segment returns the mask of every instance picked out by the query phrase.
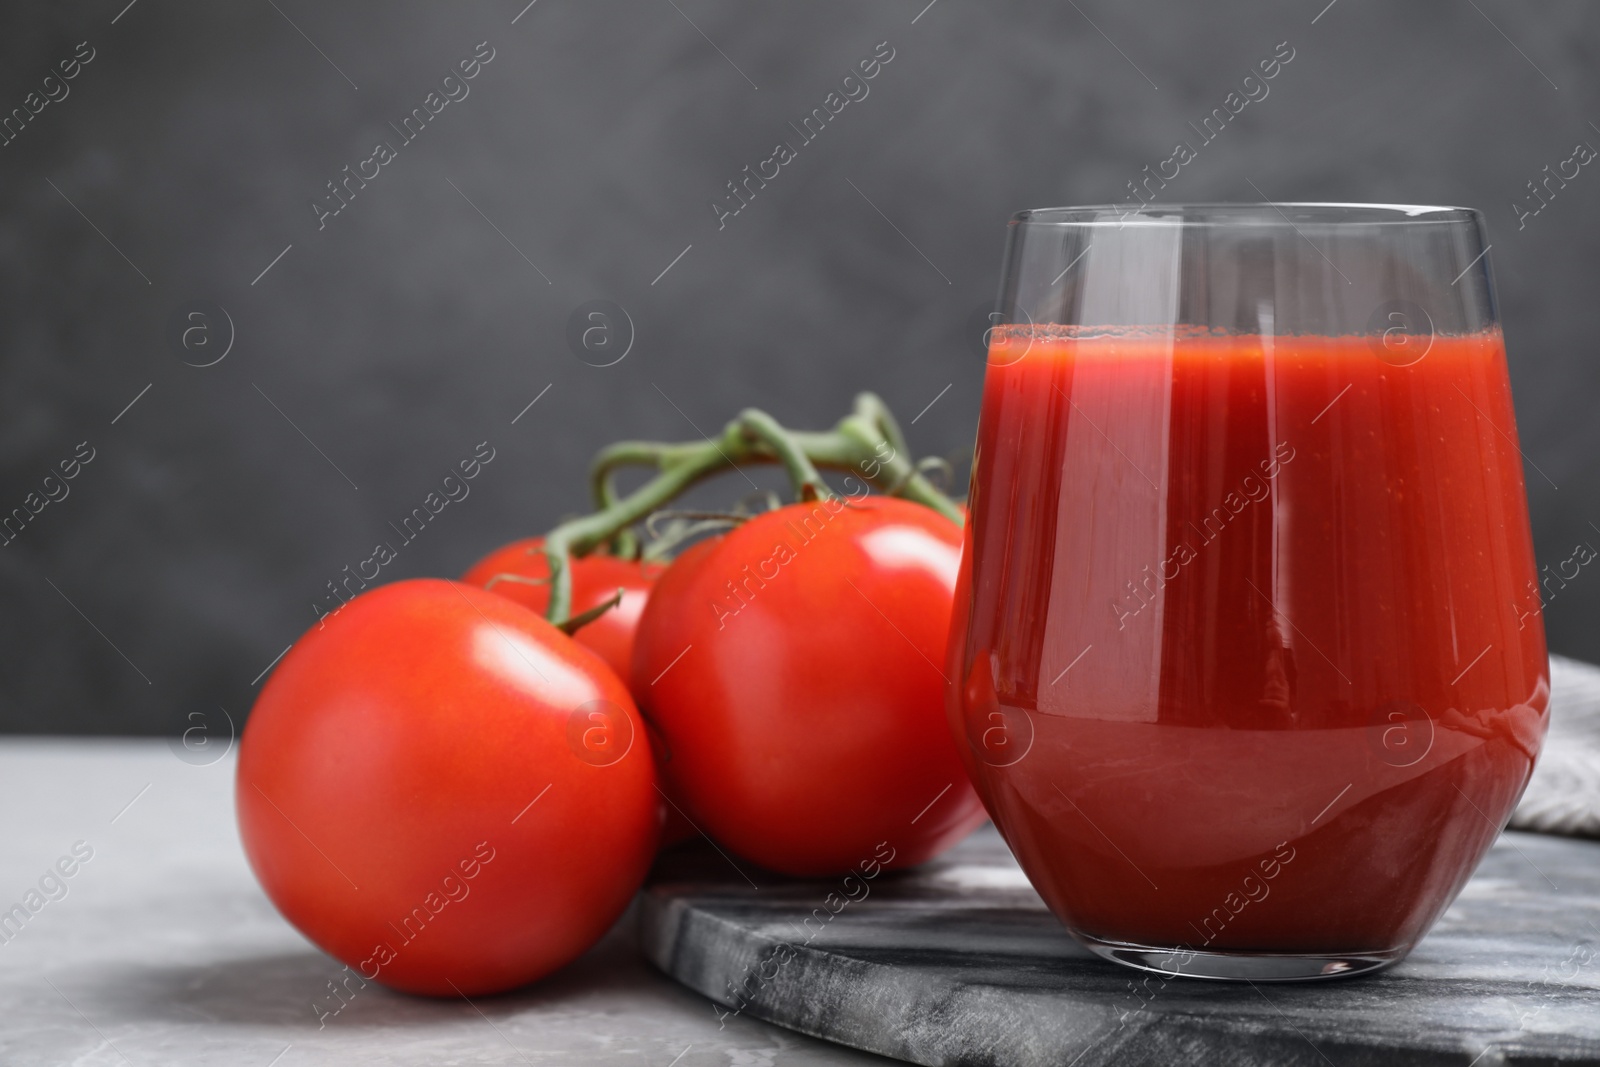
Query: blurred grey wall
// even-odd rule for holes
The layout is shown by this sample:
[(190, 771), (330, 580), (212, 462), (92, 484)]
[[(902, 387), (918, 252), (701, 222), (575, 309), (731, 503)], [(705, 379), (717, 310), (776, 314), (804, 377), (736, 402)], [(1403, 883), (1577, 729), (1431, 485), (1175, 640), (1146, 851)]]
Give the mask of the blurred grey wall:
[[(263, 670), (314, 618), (314, 604), (483, 442), (495, 458), (383, 571), (384, 578), (457, 573), (489, 548), (584, 507), (586, 458), (620, 435), (688, 439), (756, 403), (794, 426), (831, 423), (859, 389), (879, 391), (900, 414), (921, 454), (971, 446), (983, 369), (972, 322), (994, 295), (1007, 216), (1023, 207), (1115, 201), (1285, 41), (1295, 58), (1162, 195), (1164, 200), (1356, 200), (1468, 204), (1488, 211), (1540, 560), (1554, 567), (1600, 536), (1599, 167), (1586, 165), (1534, 214), (1528, 184), (1600, 137), (1600, 8), (1575, 0), (1526, 7), (1504, 0), (1169, 3), (912, 0), (754, 4), (709, 0), (515, 0), (455, 5), (97, 0), (73, 5), (7, 4), (0, 21), (0, 286), (0, 510), (39, 507), (0, 551), (0, 729), (36, 732), (172, 732), (219, 707), (241, 719)], [(1600, 661), (1600, 574), (1584, 568), (1545, 609), (1553, 649)], [(610, 300), (614, 348), (577, 357), (566, 341), (575, 310)], [(728, 185), (749, 168), (772, 176), (735, 215)], [(839, 110), (809, 142), (796, 129), (831, 102)], [(794, 159), (767, 164), (780, 140), (799, 146)], [(878, 62), (871, 80), (843, 81), (864, 60)]]

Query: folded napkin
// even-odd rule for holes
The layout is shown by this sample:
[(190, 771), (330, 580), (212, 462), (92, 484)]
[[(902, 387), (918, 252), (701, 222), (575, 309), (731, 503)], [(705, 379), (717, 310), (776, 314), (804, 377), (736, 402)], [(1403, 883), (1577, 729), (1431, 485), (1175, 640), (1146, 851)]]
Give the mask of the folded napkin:
[(1548, 734), (1529, 785), (1510, 822), (1511, 828), (1600, 838), (1600, 667), (1552, 654), (1550, 720)]

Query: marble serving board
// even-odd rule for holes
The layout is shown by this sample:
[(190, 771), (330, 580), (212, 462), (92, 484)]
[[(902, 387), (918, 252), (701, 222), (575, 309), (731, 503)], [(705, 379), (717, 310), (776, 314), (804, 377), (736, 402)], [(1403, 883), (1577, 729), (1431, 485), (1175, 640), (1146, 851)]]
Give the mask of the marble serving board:
[[(755, 870), (701, 844), (664, 858), (641, 900), (640, 941), (654, 965), (709, 999), (708, 1010), (724, 1022), (754, 1017), (839, 1043), (921, 1064), (1082, 1067), (1184, 1063), (1356, 1065), (1600, 1063), (1600, 841), (1510, 830), (1501, 837), (1452, 907), (1406, 962), (1376, 976), (1306, 985), (1225, 984), (1148, 976), (1098, 960), (1072, 941), (1035, 893), (996, 832), (987, 826), (944, 857), (915, 871), (879, 876), (865, 897), (838, 907), (845, 888), (836, 882), (797, 882)], [(1552, 744), (1513, 824), (1592, 835), (1600, 826), (1600, 669), (1559, 658), (1553, 665)]]
[(787, 881), (741, 865), (757, 889), (709, 847), (687, 850), (662, 867), (641, 900), (640, 937), (644, 954), (667, 974), (716, 1002), (707, 1009), (722, 1019), (752, 1016), (839, 1043), (925, 1065), (978, 1064), (1011, 1067), (1196, 1063), (1333, 1065), (1570, 1063), (1600, 1064), (1600, 843), (1513, 831), (1504, 834), (1441, 922), (1404, 963), (1375, 976), (1302, 985), (1257, 985), (1160, 979), (1101, 961), (1073, 942), (1039, 899), (993, 828), (986, 827), (944, 857), (913, 872), (880, 875), (867, 894), (822, 922), (825, 897), (843, 892), (837, 883)]

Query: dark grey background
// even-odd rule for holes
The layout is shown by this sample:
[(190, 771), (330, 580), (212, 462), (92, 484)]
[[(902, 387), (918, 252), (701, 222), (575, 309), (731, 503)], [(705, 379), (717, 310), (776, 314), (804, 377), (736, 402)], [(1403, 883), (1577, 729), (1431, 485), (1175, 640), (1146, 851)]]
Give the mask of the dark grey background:
[[(456, 574), (489, 548), (583, 507), (588, 455), (617, 436), (691, 438), (754, 402), (793, 426), (831, 424), (860, 388), (879, 391), (907, 422), (951, 385), (910, 430), (919, 453), (970, 447), (983, 368), (970, 322), (994, 295), (1007, 216), (1022, 207), (1113, 201), (1285, 39), (1296, 59), (1163, 196), (1172, 199), (1301, 199), (1460, 203), (1487, 210), (1525, 453), (1531, 499), (1540, 561), (1554, 565), (1600, 534), (1596, 264), (1600, 174), (1590, 166), (1519, 233), (1511, 202), (1581, 139), (1600, 146), (1600, 9), (1579, 0), (1525, 7), (1502, 0), (1169, 4), (891, 0), (766, 4), (703, 0), (515, 0), (471, 4), (96, 3), (8, 5), (0, 20), (0, 114), (9, 112), (85, 39), (97, 55), (15, 142), (1, 148), (0, 512), (10, 511), (85, 439), (97, 457), (0, 555), (0, 729), (40, 732), (175, 732), (194, 711), (247, 711), (258, 674), (313, 620), (312, 603), (484, 439), (497, 457), (384, 575)], [(483, 40), (496, 54), (469, 89), (320, 232), (308, 202), (414, 106)], [(755, 165), (882, 40), (896, 56), (832, 125), (721, 231), (708, 204), (746, 164)], [(602, 370), (579, 361), (563, 340), (572, 309), (597, 297), (626, 307), (638, 335), (626, 360)], [(1600, 660), (1600, 578), (1586, 570), (1546, 607), (1553, 649)], [(168, 316), (197, 298), (222, 304), (237, 336), (221, 364), (187, 367), (166, 340)], [(748, 489), (737, 477), (715, 491), (728, 499)]]

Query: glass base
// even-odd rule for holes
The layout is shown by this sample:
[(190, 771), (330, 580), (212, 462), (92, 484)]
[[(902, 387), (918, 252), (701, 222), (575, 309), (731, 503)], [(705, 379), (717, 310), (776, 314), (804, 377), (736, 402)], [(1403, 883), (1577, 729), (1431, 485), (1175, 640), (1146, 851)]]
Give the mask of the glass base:
[(1378, 953), (1318, 954), (1210, 952), (1103, 941), (1080, 934), (1076, 938), (1098, 956), (1122, 965), (1163, 976), (1207, 979), (1227, 981), (1272, 982), (1310, 981), (1351, 977), (1381, 970), (1401, 960), (1409, 952), (1408, 947)]

